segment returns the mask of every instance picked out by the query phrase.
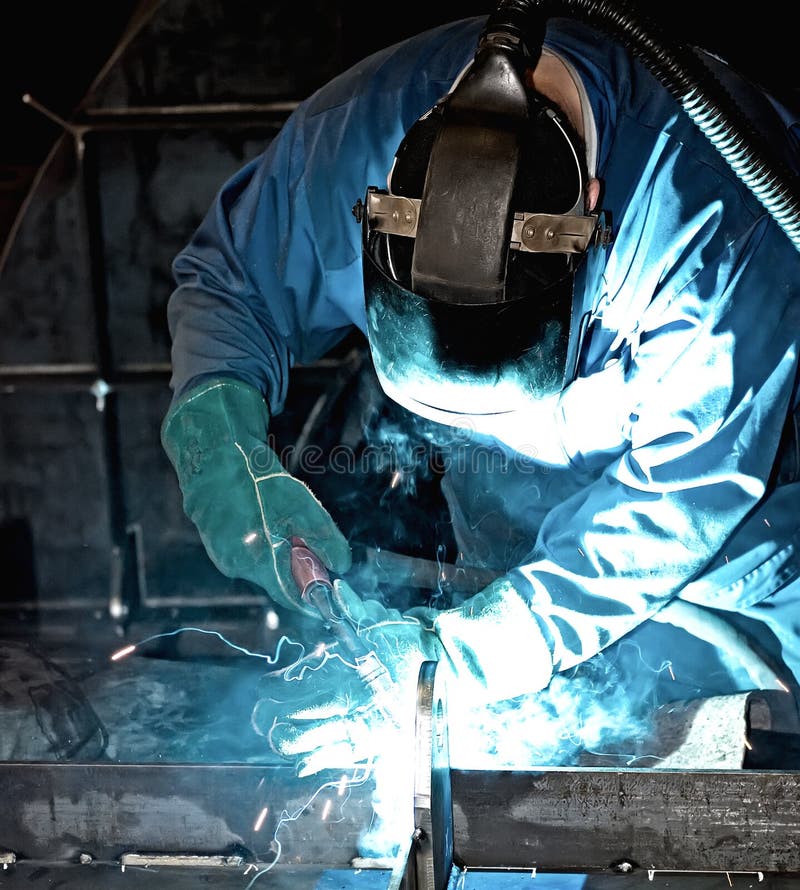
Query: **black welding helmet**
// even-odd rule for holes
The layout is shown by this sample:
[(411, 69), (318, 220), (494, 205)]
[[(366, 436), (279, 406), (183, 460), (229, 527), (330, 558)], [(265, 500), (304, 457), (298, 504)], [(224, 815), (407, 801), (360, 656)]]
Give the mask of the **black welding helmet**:
[(488, 415), (518, 410), (527, 401), (557, 394), (574, 376), (586, 300), (574, 298), (576, 277), (588, 249), (596, 241), (597, 216), (583, 213), (587, 174), (584, 148), (563, 117), (542, 97), (525, 86), (525, 59), (502, 46), (484, 45), (450, 92), (410, 128), (397, 150), (387, 189), (369, 188), (357, 214), (362, 221), (363, 267), (369, 344), (377, 375), (388, 396), (414, 412), (446, 422), (456, 415)]

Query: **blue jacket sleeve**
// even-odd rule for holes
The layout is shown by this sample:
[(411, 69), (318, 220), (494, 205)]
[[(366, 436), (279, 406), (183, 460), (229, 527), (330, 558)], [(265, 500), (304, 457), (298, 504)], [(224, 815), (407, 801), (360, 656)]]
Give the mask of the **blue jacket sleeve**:
[[(296, 360), (312, 360), (330, 349), (355, 322), (347, 307), (331, 297), (325, 260), (318, 249), (313, 216), (304, 175), (303, 113), (293, 115), (264, 154), (248, 164), (224, 185), (190, 244), (174, 259), (173, 271), (177, 286), (169, 301), (168, 318), (172, 336), (173, 390), (176, 397), (203, 377), (225, 374), (245, 380), (266, 395), (272, 414), (279, 412), (285, 399), (289, 369)], [(351, 218), (351, 229), (359, 228)]]
[(191, 241), (172, 263), (176, 286), (167, 308), (172, 344), (172, 386), (175, 399), (202, 378), (222, 374), (241, 378), (265, 394), (272, 414), (280, 412), (286, 395), (288, 371), (295, 362), (309, 362), (327, 353), (349, 330), (366, 327), (361, 274), (360, 231), (351, 209), (369, 185), (385, 186), (395, 151), (406, 129), (444, 93), (473, 52), (482, 19), (477, 17), (437, 28), (373, 55), (336, 78), (299, 106), (266, 150), (225, 183)]
[[(795, 281), (799, 258), (784, 234), (762, 216), (715, 258), (703, 254), (709, 243), (698, 229), (694, 242), (684, 247), (684, 258), (670, 267), (670, 276), (696, 268), (689, 280), (664, 286), (641, 315), (641, 322), (616, 361), (576, 382), (565, 393), (559, 408), (564, 449), (576, 471), (586, 476), (586, 485), (547, 513), (529, 562), (512, 572), (521, 588), (529, 591), (532, 606), (551, 645), (555, 670), (564, 670), (590, 657), (659, 610), (724, 550), (727, 540), (764, 496), (785, 420), (795, 394), (800, 304)], [(618, 431), (618, 446), (607, 447), (614, 438), (600, 433), (603, 427)]]

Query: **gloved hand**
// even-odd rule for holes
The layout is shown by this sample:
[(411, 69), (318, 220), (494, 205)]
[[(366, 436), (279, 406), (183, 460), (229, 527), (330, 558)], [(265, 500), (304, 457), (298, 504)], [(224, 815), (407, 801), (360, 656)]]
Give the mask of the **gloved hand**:
[(263, 695), (254, 708), (252, 722), (254, 728), (268, 739), (274, 751), (290, 759), (299, 760), (298, 769), (302, 777), (326, 768), (350, 768), (373, 757), (378, 736), (392, 735), (399, 728), (413, 731), (417, 675), (422, 661), (439, 659), (440, 646), (431, 624), (433, 610), (420, 609), (404, 614), (371, 600), (362, 601), (344, 581), (336, 580), (333, 585), (332, 599), (334, 611), (357, 627), (357, 635), (378, 658), (394, 684), (390, 695), (378, 701), (360, 676), (353, 655), (337, 643), (317, 647), (308, 655), (283, 670), (271, 673), (264, 678)]
[(381, 753), (412, 745), (417, 681), (421, 662), (435, 659), (445, 674), (449, 723), (455, 733), (460, 722), (474, 724), (474, 713), (488, 704), (539, 690), (549, 683), (552, 673), (552, 657), (530, 608), (508, 579), (501, 578), (458, 608), (440, 612), (419, 608), (403, 614), (370, 600), (362, 601), (343, 580), (334, 582), (334, 602), (340, 614), (347, 615), (393, 679), (396, 689), (387, 707), (381, 707), (357, 673), (349, 657), (335, 645), (314, 653), (291, 667), (266, 677), (264, 695), (255, 706), (251, 722), (257, 731), (268, 738), (273, 749), (282, 756), (299, 761), (299, 774), (308, 775), (324, 769), (348, 769)]
[(228, 577), (245, 579), (262, 587), (276, 604), (319, 618), (317, 611), (303, 603), (290, 569), (290, 537), (300, 536), (333, 573), (345, 573), (351, 565), (350, 546), (327, 512), (305, 484), (288, 474), (267, 442), (269, 415), (263, 397), (253, 386), (233, 378), (223, 377), (204, 382), (188, 392), (171, 407), (162, 425), (161, 442), (178, 476), (186, 514), (196, 526), (208, 554), (219, 570)]

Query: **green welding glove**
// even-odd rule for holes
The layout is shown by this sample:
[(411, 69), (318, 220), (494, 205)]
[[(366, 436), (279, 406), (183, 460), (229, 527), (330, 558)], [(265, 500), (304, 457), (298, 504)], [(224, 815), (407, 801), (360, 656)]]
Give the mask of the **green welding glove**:
[(319, 648), (288, 668), (265, 677), (264, 693), (254, 709), (251, 723), (258, 732), (267, 737), (274, 752), (297, 762), (300, 775), (308, 775), (324, 769), (348, 769), (374, 758), (382, 752), (412, 749), (418, 673), (422, 661), (437, 660), (446, 684), (450, 727), (475, 725), (474, 712), (492, 703), (543, 689), (553, 676), (550, 650), (529, 607), (508, 579), (499, 579), (458, 608), (445, 611), (416, 609), (402, 614), (369, 600), (362, 601), (343, 580), (334, 583), (335, 608), (356, 628), (359, 636), (388, 673), (394, 688), (390, 696), (375, 694), (363, 680), (353, 659), (336, 644)]
[(262, 395), (252, 386), (233, 378), (223, 377), (205, 381), (176, 401), (163, 421), (161, 442), (177, 474), (186, 514), (197, 528), (208, 555), (220, 571), (228, 577), (245, 579), (263, 588), (276, 604), (319, 618), (317, 611), (302, 602), (290, 568), (290, 537), (300, 536), (333, 573), (345, 573), (351, 565), (350, 547), (335, 522), (306, 485), (289, 474), (267, 442), (269, 414)]

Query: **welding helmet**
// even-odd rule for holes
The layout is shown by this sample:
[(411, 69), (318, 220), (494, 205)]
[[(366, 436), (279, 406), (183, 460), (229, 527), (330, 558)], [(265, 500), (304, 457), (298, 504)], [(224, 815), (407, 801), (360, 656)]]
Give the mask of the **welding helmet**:
[(576, 300), (576, 280), (590, 247), (598, 242), (597, 214), (585, 214), (586, 160), (583, 144), (557, 109), (525, 85), (525, 59), (507, 46), (483, 45), (453, 88), (409, 129), (396, 152), (387, 190), (370, 186), (354, 210), (362, 225), (362, 254), (369, 346), (377, 375), (387, 396), (418, 414), (444, 422), (466, 416), (501, 414), (519, 410), (527, 402), (557, 394), (574, 376), (586, 305), (587, 282), (579, 283), (584, 296)]

